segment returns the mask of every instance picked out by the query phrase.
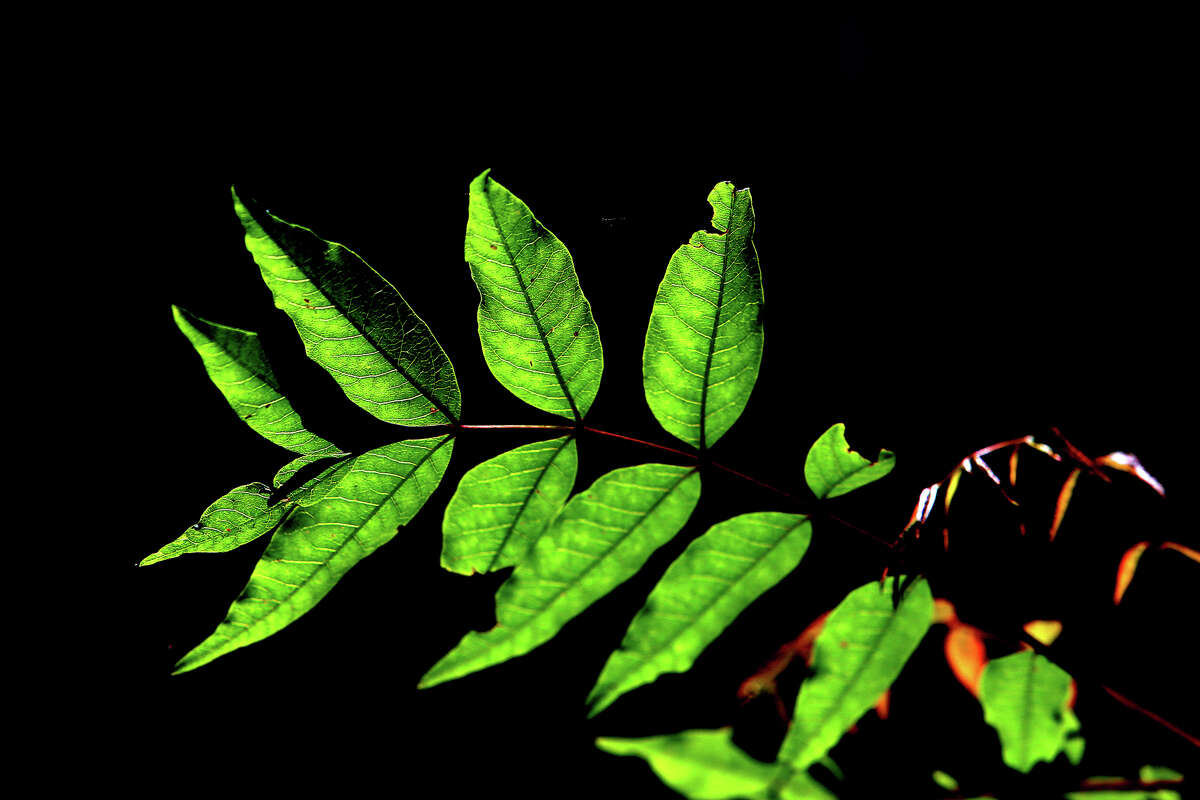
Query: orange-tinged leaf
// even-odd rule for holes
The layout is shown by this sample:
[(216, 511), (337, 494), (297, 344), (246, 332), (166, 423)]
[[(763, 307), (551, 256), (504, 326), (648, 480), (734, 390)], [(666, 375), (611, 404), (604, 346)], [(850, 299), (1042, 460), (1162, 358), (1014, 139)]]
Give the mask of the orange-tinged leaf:
[(1015, 486), (1017, 475), (1018, 462), (1019, 446), (1014, 446), (1009, 461), (1009, 484)]
[(1161, 496), (1165, 496), (1165, 491), (1161, 483), (1146, 470), (1134, 454), (1122, 452), (1113, 452), (1099, 458), (1096, 463), (1101, 464), (1120, 471), (1131, 473), (1150, 486)]
[(1114, 595), (1114, 604), (1119, 604), (1131, 581), (1140, 559), (1150, 543), (1144, 540), (1136, 544), (1125, 552), (1119, 564)]
[(934, 602), (934, 615), (933, 622), (936, 624), (956, 624), (958, 620), (955, 607), (950, 601), (943, 598), (936, 598)]
[(882, 720), (887, 720), (890, 709), (890, 689), (885, 690), (876, 703), (874, 708), (878, 716)]
[(957, 490), (962, 472), (962, 465), (955, 467), (950, 476), (947, 482), (944, 503), (944, 507), (946, 512), (950, 510), (950, 505)]
[(952, 625), (944, 640), (944, 652), (949, 666), (957, 679), (975, 696), (979, 697), (979, 682), (987, 661), (986, 651), (981, 632), (972, 626), (964, 624)]
[(1024, 631), (1033, 638), (1040, 642), (1044, 645), (1049, 646), (1056, 640), (1061, 633), (1063, 626), (1061, 621), (1055, 620), (1034, 620), (1025, 624)]
[(1196, 562), (1200, 562), (1200, 551), (1184, 546), (1174, 542), (1163, 542), (1161, 547), (1176, 550)]
[(827, 618), (831, 612), (825, 612), (806, 627), (799, 636), (780, 647), (769, 661), (740, 685), (737, 694), (743, 703), (765, 692), (776, 693), (777, 689), (776, 680), (797, 656), (801, 656), (807, 665), (811, 666), (813, 655), (813, 645), (817, 636), (821, 633)]
[(1062, 460), (1061, 456), (1048, 446), (1036, 441), (1031, 437), (1027, 437), (1024, 443), (1034, 449), (1047, 455), (1057, 461), (1061, 461)]
[(1064, 483), (1057, 499), (1053, 521), (1050, 528), (1049, 537), (1050, 541), (1054, 540), (1070, 501), (1082, 468), (1076, 467), (1068, 476)]

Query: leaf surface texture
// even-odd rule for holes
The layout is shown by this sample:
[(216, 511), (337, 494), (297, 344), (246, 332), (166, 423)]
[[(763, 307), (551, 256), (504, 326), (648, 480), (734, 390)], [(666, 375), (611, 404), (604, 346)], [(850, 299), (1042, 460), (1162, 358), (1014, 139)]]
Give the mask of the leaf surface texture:
[(694, 468), (660, 464), (647, 464), (614, 470), (598, 478), (591, 487), (571, 499), (551, 526), (496, 594), (496, 627), (484, 633), (471, 632), (423, 676), (420, 687), (427, 687), (471, 673), (521, 655), (548, 641), (570, 620), (638, 571), (652, 553), (682, 529), (699, 499), (700, 477)]
[(249, 582), (216, 631), (179, 661), (175, 673), (190, 671), (234, 650), (273, 635), (308, 611), (329, 592), (348, 570), (394, 536), (398, 527), (409, 523), (437, 487), (449, 462), (453, 441), (447, 436), (397, 442), (357, 456), (334, 490), (310, 508), (299, 507), (275, 533), (254, 569)]
[(574, 485), (578, 461), (575, 439), (568, 436), (518, 447), (479, 464), (464, 475), (445, 510), (441, 562), (444, 568), (462, 574), (480, 573), (517, 565), (563, 507)]
[(246, 232), (245, 242), (274, 298), (276, 305), (292, 319), (310, 357), (329, 372), (352, 401), (381, 420), (398, 425), (421, 426), (458, 422), (461, 410), (461, 397), (453, 366), (428, 327), (392, 285), (350, 249), (322, 239), (308, 229), (287, 223), (234, 192), (235, 211)]
[(667, 570), (626, 632), (620, 648), (610, 656), (589, 698), (593, 716), (630, 689), (653, 681), (665, 672), (686, 672), (705, 648), (755, 599), (797, 567), (811, 540), (811, 523), (802, 515), (767, 512), (744, 514), (715, 525), (694, 541)]
[(481, 296), (477, 317), (481, 344), (487, 365), (499, 382), (519, 398), (541, 410), (579, 420), (587, 413), (598, 391), (603, 369), (602, 345), (590, 305), (582, 292), (569, 250), (532, 213), (527, 205), (484, 172), (470, 184), (465, 256)]
[(837, 497), (886, 476), (894, 468), (895, 456), (889, 451), (882, 449), (876, 461), (870, 461), (851, 449), (845, 437), (845, 423), (835, 423), (811, 447), (805, 461), (804, 472), (806, 481), (813, 493), (820, 499)]
[(739, 797), (748, 800), (832, 800), (835, 796), (804, 772), (793, 772), (782, 786), (774, 785), (782, 778), (780, 765), (763, 763), (749, 756), (733, 743), (731, 727), (717, 730), (690, 730), (674, 734), (631, 739), (604, 737), (595, 740), (599, 749), (617, 755), (632, 755), (645, 759), (663, 783), (691, 800), (732, 800)]
[(760, 317), (763, 301), (761, 276), (753, 239), (755, 220), (750, 191), (727, 182), (717, 184), (707, 198), (713, 209), (712, 223), (717, 233), (698, 231), (672, 255), (653, 304), (643, 356), (643, 375), (646, 398), (653, 414), (667, 431), (701, 451), (711, 446), (735, 423), (745, 407), (758, 375), (763, 345), (763, 330)]
[(252, 483), (235, 488), (210, 505), (201, 516), (200, 520), (176, 539), (142, 560), (138, 566), (145, 566), (189, 553), (211, 553), (226, 552), (252, 541), (273, 529), (283, 518), (289, 507), (282, 504), (269, 506), (271, 488), (261, 483)]
[(207, 321), (177, 306), (172, 306), (175, 322), (199, 354), (209, 376), (237, 415), (256, 432), (275, 444), (313, 459), (341, 454), (336, 446), (305, 429), (297, 413), (282, 392), (256, 333)]
[(854, 590), (831, 612), (814, 644), (812, 674), (802, 685), (796, 701), (792, 723), (781, 747), (779, 760), (801, 770), (821, 759), (893, 683), (931, 625), (933, 614), (933, 601), (927, 582), (921, 578), (911, 585), (895, 610), (892, 604), (894, 578), (888, 578), (885, 587), (874, 581)]
[(1052, 662), (1030, 649), (988, 661), (981, 678), (979, 696), (986, 721), (999, 733), (1004, 763), (1018, 771), (1027, 772), (1038, 762), (1051, 761), (1067, 747), (1069, 735), (1079, 730), (1079, 723), (1068, 706), (1071, 689), (1071, 676)]

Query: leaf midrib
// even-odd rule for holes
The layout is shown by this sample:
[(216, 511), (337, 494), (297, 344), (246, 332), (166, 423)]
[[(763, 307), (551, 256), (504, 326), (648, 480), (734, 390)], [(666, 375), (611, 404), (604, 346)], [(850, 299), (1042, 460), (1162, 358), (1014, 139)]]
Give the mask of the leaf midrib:
[[(506, 253), (508, 262), (518, 282), (521, 292), (537, 331), (539, 340), (547, 354), (555, 376), (569, 404), (576, 424), (582, 420), (573, 397), (567, 386), (554, 353), (551, 348), (546, 335), (508, 241), (508, 234), (497, 215), (492, 197), (487, 185), (482, 188), (484, 198), (496, 229), (501, 234), (500, 239)], [(484, 179), (488, 183), (495, 183), (489, 178)], [(531, 211), (530, 218), (536, 220)]]
[(735, 226), (736, 205), (738, 192), (735, 190), (731, 196), (729, 223), (725, 233), (716, 234), (724, 239), (724, 244), (718, 294), (704, 371), (700, 410), (700, 451), (705, 452), (707, 445), (707, 411), (712, 363), (720, 321), (723, 311), (723, 300), (728, 269), (731, 236)]

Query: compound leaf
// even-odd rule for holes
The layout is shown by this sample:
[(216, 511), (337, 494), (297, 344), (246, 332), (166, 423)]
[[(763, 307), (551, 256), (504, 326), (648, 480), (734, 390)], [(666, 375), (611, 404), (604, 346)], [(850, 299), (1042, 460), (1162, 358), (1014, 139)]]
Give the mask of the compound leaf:
[(574, 437), (568, 436), (518, 447), (479, 464), (464, 475), (446, 508), (443, 523), (443, 544), (441, 563), (444, 568), (462, 574), (491, 571), (518, 564), (562, 508), (574, 485), (578, 460)]
[(763, 346), (761, 315), (763, 292), (759, 264), (753, 241), (755, 218), (749, 189), (735, 191), (732, 183), (717, 183), (707, 198), (714, 211), (712, 225), (719, 233), (697, 232), (672, 255), (654, 302), (643, 355), (643, 378), (647, 402), (659, 422), (669, 432), (701, 451), (712, 446), (736, 421), (744, 409), (757, 378)]
[(276, 633), (315, 606), (350, 568), (388, 541), (414, 517), (438, 485), (449, 461), (453, 442), (449, 436), (396, 442), (357, 456), (334, 490), (310, 508), (298, 507), (275, 533), (254, 570), (249, 582), (216, 631), (179, 661), (175, 674), (193, 670), (221, 656)]
[(896, 455), (886, 450), (881, 450), (877, 461), (870, 461), (851, 449), (845, 437), (845, 423), (836, 423), (817, 439), (810, 449), (805, 461), (804, 472), (806, 481), (813, 493), (820, 499), (837, 497), (886, 476), (894, 467)]
[(311, 433), (304, 428), (297, 413), (282, 392), (259, 341), (256, 333), (204, 320), (177, 306), (172, 306), (175, 322), (199, 354), (209, 376), (238, 416), (255, 431), (273, 443), (313, 459), (342, 454), (335, 445)]
[(811, 537), (811, 523), (802, 515), (767, 512), (744, 514), (717, 524), (693, 542), (667, 570), (628, 629), (619, 649), (611, 654), (589, 698), (594, 716), (625, 692), (652, 681), (665, 672), (686, 672), (698, 656), (746, 607), (795, 568), (807, 550)]
[(791, 726), (781, 747), (779, 760), (801, 771), (823, 757), (894, 681), (932, 623), (933, 601), (927, 582), (920, 578), (908, 588), (898, 606), (892, 604), (892, 584), (900, 578), (890, 577), (883, 588), (874, 581), (853, 591), (831, 612), (814, 644), (812, 675), (801, 685)]
[(469, 632), (452, 651), (435, 664), (420, 681), (421, 689), (466, 675), (523, 654), (551, 639), (567, 622), (637, 572), (654, 551), (677, 534), (692, 513), (700, 494), (700, 477), (695, 468), (660, 464), (648, 464), (611, 471), (597, 479), (590, 488), (570, 499), (548, 531), (541, 537), (496, 594), (496, 627), (484, 633)]
[(664, 784), (691, 800), (731, 800), (738, 797), (747, 800), (801, 800), (805, 798), (816, 800), (831, 800), (835, 796), (803, 771), (786, 775), (781, 765), (763, 763), (750, 757), (732, 742), (732, 728), (714, 730), (690, 730), (674, 734), (633, 739), (602, 737), (595, 741), (599, 749), (612, 754), (638, 756), (646, 761)]
[(207, 508), (198, 522), (176, 539), (142, 560), (138, 566), (145, 566), (189, 553), (210, 553), (227, 552), (250, 542), (271, 531), (283, 518), (290, 508), (283, 504), (269, 505), (271, 488), (261, 483), (252, 483), (234, 488)]
[(453, 366), (429, 328), (388, 281), (345, 246), (323, 240), (308, 229), (285, 222), (249, 200), (233, 193), (236, 213), (246, 232), (245, 242), (277, 304), (292, 319), (310, 357), (329, 372), (352, 401), (381, 420), (398, 425), (423, 426), (457, 422), (461, 411), (461, 397)]
[(477, 316), (481, 344), (488, 367), (500, 383), (519, 398), (539, 409), (580, 421), (587, 412), (598, 391), (603, 369), (602, 347), (590, 305), (582, 292), (571, 256), (566, 247), (535, 218), (526, 204), (490, 177), (486, 170), (471, 182), (465, 256), (481, 296)]
[(999, 733), (1004, 763), (1020, 772), (1027, 772), (1038, 762), (1051, 761), (1068, 746), (1068, 735), (1078, 730), (1080, 724), (1068, 707), (1071, 691), (1071, 675), (1044, 657), (1029, 649), (988, 661), (981, 678), (979, 696), (986, 721)]

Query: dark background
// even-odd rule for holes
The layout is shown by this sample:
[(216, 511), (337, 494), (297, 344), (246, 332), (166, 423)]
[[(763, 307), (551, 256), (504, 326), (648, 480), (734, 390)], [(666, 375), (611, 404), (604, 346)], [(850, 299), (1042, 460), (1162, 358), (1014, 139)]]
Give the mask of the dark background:
[[(1165, 500), (1125, 474), (1106, 484), (1084, 476), (1054, 546), (1044, 542), (1063, 468), (1023, 454), (1016, 512), (974, 475), (962, 481), (951, 556), (915, 552), (914, 562), (967, 621), (1006, 634), (1031, 618), (1062, 618), (1066, 630), (1053, 652), (1078, 675), (1087, 760), (1078, 773), (1059, 764), (1034, 771), (1041, 788), (1063, 789), (1085, 774), (1131, 774), (1145, 762), (1183, 767), (1196, 750), (1103, 695), (1102, 682), (1195, 731), (1195, 695), (1183, 631), (1194, 625), (1196, 565), (1173, 553), (1148, 553), (1122, 607), (1113, 610), (1110, 592), (1120, 554), (1138, 540), (1164, 538), (1198, 546), (1185, 506), (1192, 477), (1190, 294), (1185, 293), (1180, 149), (1170, 21), (1059, 22), (856, 17), (823, 21), (791, 39), (729, 54), (728, 84), (703, 69), (656, 82), (615, 51), (570, 93), (503, 63), (463, 57), (467, 70), (504, 80), (487, 101), (413, 77), (363, 101), (384, 79), (347, 80), (357, 62), (287, 81), (282, 65), (224, 84), (225, 111), (197, 83), (140, 120), (96, 206), (119, 215), (124, 246), (88, 305), (113, 312), (106, 333), (136, 343), (137, 360), (108, 365), (113, 480), (137, 487), (104, 559), (108, 584), (94, 610), (102, 668), (92, 672), (98, 719), (121, 719), (123, 735), (92, 741), (104, 769), (174, 791), (220, 782), (227, 771), (270, 791), (436, 785), (428, 796), (471, 797), (510, 787), (524, 796), (669, 796), (641, 760), (612, 758), (592, 748), (596, 735), (637, 736), (732, 724), (746, 749), (768, 760), (783, 731), (766, 702), (739, 707), (736, 686), (844, 593), (878, 576), (885, 562), (876, 544), (852, 531), (821, 524), (799, 569), (755, 604), (682, 676), (663, 676), (587, 722), (582, 700), (651, 586), (691, 539), (734, 513), (791, 508), (777, 496), (718, 472), (705, 473), (701, 503), (687, 528), (639, 573), (532, 654), (420, 693), (416, 680), (468, 630), (489, 627), (498, 576), (464, 578), (439, 570), (441, 512), (466, 469), (532, 437), (506, 432), (467, 432), (459, 438), (446, 479), (418, 517), (286, 631), (184, 676), (168, 678), (173, 663), (212, 631), (243, 585), (263, 544), (136, 569), (132, 564), (179, 534), (230, 487), (271, 477), (289, 455), (251, 433), (229, 410), (169, 315), (172, 302), (212, 320), (259, 331), (288, 396), (312, 431), (357, 451), (406, 435), (358, 410), (304, 353), (244, 249), (228, 195), (231, 182), (282, 217), (349, 246), (390, 279), (429, 325), (457, 367), (466, 423), (554, 423), (501, 388), (485, 367), (475, 330), (476, 291), (462, 257), (468, 181), (488, 166), (569, 247), (605, 343), (605, 378), (588, 423), (673, 446), (644, 403), (639, 369), (646, 321), (669, 255), (712, 215), (704, 197), (719, 179), (753, 190), (766, 295), (766, 345), (759, 381), (743, 416), (713, 450), (714, 459), (801, 494), (806, 446), (837, 420), (860, 450), (893, 449), (899, 465), (888, 479), (837, 501), (836, 512), (887, 539), (902, 528), (920, 491), (975, 447), (1059, 426), (1087, 454), (1132, 450), (1168, 489)], [(894, 688), (891, 720), (867, 720), (834, 751), (855, 798), (901, 787), (902, 796), (933, 796), (929, 772), (943, 768), (973, 790), (1035, 795), (1001, 764), (997, 737), (945, 666), (936, 627)], [(583, 435), (578, 489), (612, 468), (661, 459), (659, 451)]]

